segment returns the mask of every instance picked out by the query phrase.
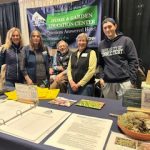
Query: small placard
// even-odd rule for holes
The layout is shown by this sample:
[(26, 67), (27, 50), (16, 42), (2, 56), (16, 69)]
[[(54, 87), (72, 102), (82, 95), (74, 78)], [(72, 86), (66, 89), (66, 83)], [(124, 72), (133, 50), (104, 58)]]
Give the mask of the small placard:
[(38, 99), (37, 86), (33, 85), (20, 84), (16, 83), (15, 85), (17, 97), (17, 100), (21, 102), (28, 103), (37, 103), (38, 101)]
[(142, 89), (142, 100), (141, 107), (144, 108), (150, 108), (150, 89)]
[(128, 89), (123, 96), (122, 105), (124, 107), (130, 107), (128, 106), (133, 107), (141, 107), (141, 94), (142, 90), (140, 89)]

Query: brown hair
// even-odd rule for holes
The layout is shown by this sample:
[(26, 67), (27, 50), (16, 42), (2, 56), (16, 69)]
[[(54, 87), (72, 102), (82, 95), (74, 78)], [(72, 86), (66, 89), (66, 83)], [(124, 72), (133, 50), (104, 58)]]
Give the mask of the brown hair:
[(35, 47), (32, 41), (32, 37), (35, 32), (37, 32), (40, 37), (40, 41), (38, 45), (39, 50), (40, 48), (42, 51), (44, 47), (41, 34), (38, 30), (33, 30), (30, 35), (30, 45), (33, 50)]
[(103, 20), (102, 25), (108, 22), (110, 22), (114, 25), (116, 25), (116, 21), (112, 18), (107, 18)]

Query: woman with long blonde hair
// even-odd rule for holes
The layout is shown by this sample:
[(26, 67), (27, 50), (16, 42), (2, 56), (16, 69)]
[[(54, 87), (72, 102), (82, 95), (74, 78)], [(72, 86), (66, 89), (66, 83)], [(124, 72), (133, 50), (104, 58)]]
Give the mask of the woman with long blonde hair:
[(15, 83), (22, 83), (23, 79), (23, 78), (20, 71), (19, 60), (21, 50), (23, 46), (23, 42), (21, 34), (20, 29), (14, 27), (9, 30), (8, 31), (6, 37), (5, 43), (2, 47), (1, 51), (0, 52), (0, 69), (3, 64), (6, 64), (5, 83), (5, 85), (3, 86), (10, 87), (14, 87), (15, 85)]

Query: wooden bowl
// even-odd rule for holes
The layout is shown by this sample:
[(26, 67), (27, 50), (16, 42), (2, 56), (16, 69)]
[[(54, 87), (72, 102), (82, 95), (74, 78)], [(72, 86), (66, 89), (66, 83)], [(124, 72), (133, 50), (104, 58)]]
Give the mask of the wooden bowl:
[(150, 141), (150, 134), (147, 134), (136, 132), (132, 130), (130, 130), (125, 127), (119, 123), (119, 122), (118, 120), (118, 125), (119, 127), (123, 132), (124, 133), (129, 136), (133, 138), (134, 139), (148, 141)]

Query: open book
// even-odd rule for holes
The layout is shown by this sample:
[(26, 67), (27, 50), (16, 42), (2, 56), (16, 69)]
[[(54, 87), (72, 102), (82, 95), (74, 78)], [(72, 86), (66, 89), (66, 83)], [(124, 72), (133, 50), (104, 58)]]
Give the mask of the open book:
[(0, 132), (1, 132), (21, 138), (33, 142), (38, 143), (42, 140), (68, 117), (71, 113), (63, 111), (46, 108), (37, 106), (38, 102), (38, 100), (37, 87), (33, 85), (30, 86), (21, 84), (15, 84), (17, 96), (17, 101), (8, 101), (10, 100), (2, 101), (0, 103)]
[(20, 115), (25, 112), (33, 108), (34, 106), (34, 105), (22, 103), (15, 101), (6, 100), (2, 101), (1, 99), (0, 106), (0, 125), (7, 123), (7, 122), (16, 117), (19, 115)]
[(5, 101), (0, 103), (0, 122), (1, 120), (0, 127), (0, 132), (1, 132), (17, 137), (33, 142), (38, 143), (42, 140), (50, 133), (67, 118), (70, 114), (69, 112), (68, 112), (57, 110), (41, 107), (38, 106), (34, 107), (29, 104), (26, 104), (14, 101)]

